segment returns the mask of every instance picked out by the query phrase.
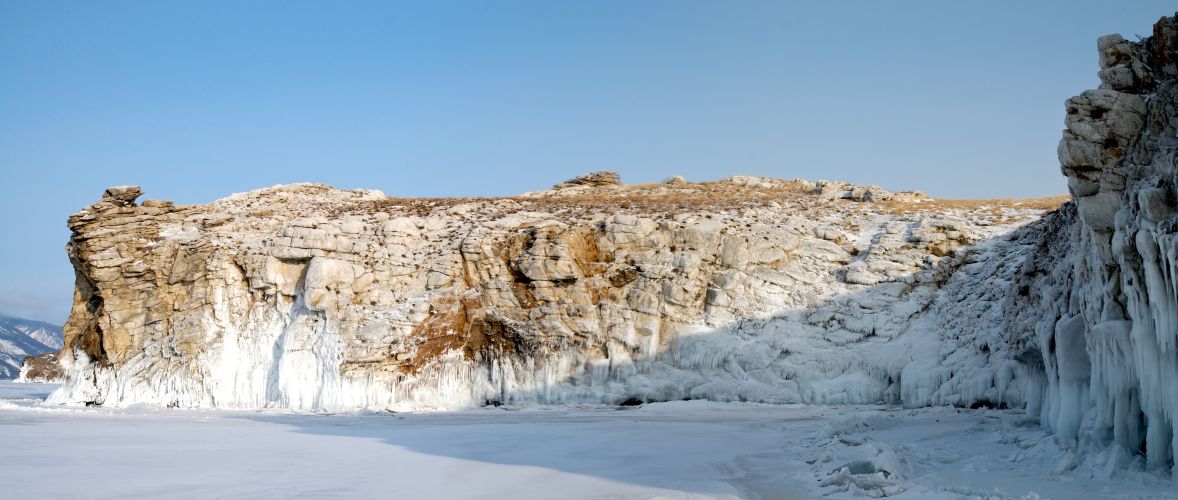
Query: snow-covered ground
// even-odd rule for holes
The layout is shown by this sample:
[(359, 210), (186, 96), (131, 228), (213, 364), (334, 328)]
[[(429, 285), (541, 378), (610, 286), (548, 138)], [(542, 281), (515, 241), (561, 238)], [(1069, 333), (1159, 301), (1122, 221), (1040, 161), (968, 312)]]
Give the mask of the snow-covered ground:
[(66, 408), (42, 403), (54, 385), (0, 383), (0, 496), (11, 498), (348, 498), (352, 497), (405, 498), (842, 498), (886, 494), (911, 499), (978, 498), (1178, 498), (1178, 487), (1167, 478), (1115, 467), (1111, 476), (1086, 464), (1069, 471), (1050, 435), (1020, 412), (942, 408), (911, 410), (872, 406), (835, 407), (686, 401), (630, 407), (568, 406), (503, 407), (440, 413), (299, 414), (273, 411), (201, 411), (193, 410)]

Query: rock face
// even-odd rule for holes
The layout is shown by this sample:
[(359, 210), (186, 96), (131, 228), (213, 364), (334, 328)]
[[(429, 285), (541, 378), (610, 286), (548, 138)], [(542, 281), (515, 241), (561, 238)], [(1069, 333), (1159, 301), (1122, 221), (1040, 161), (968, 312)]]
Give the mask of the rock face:
[(58, 383), (62, 381), (63, 375), (61, 367), (57, 361), (58, 356), (57, 352), (47, 352), (39, 355), (25, 357), (16, 381), (26, 383)]
[(621, 186), (622, 184), (620, 177), (616, 172), (608, 171), (601, 171), (579, 176), (554, 186), (553, 189), (560, 190), (585, 187), (586, 188), (595, 188)]
[[(929, 311), (948, 282), (992, 264), (988, 255), (1015, 244), (998, 237), (1060, 203), (871, 202), (878, 198), (833, 196), (811, 182), (740, 177), (717, 182), (632, 186), (594, 181), (513, 198), (424, 200), (388, 198), (373, 191), (342, 191), (316, 185), (281, 186), (235, 195), (208, 205), (133, 204), (138, 188), (111, 188), (100, 201), (71, 217), (69, 254), (77, 272), (77, 287), (62, 357), (70, 381), (55, 397), (57, 401), (117, 405), (144, 402), (183, 407), (338, 409), (365, 407), (450, 407), (502, 402), (622, 401), (703, 398), (776, 402), (871, 402), (904, 400), (900, 375), (916, 337), (938, 339)], [(989, 305), (998, 304), (1013, 266), (992, 279)], [(848, 192), (869, 190), (837, 184)]]
[(1008, 307), (1007, 337), (1020, 346), (1018, 358), (1043, 361), (1042, 419), (1064, 440), (1116, 450), (1130, 456), (1144, 450), (1148, 468), (1164, 469), (1172, 466), (1178, 435), (1178, 256), (1176, 183), (1178, 168), (1178, 19), (1174, 17), (1160, 19), (1151, 38), (1132, 43), (1115, 34), (1098, 39), (1100, 87), (1067, 100), (1066, 128), (1059, 146), (1059, 158), (1077, 209), (1062, 212), (1015, 280), (1015, 294), (1030, 305)]
[(1171, 468), (1178, 439), (1178, 191), (1178, 19), (1162, 18), (1149, 39), (1131, 43), (1114, 34), (1098, 40), (1101, 87), (1068, 100), (1059, 157), (1073, 201), (1053, 211), (1063, 200), (948, 201), (851, 184), (736, 177), (717, 182), (626, 186), (612, 173), (590, 174), (539, 192), (496, 199), (394, 199), (372, 191), (343, 191), (308, 183), (257, 190), (196, 207), (137, 200), (138, 187), (110, 188), (101, 200), (71, 217), (68, 251), (78, 278), (60, 362), (68, 377), (55, 402), (118, 405), (141, 402), (184, 407), (336, 409), (465, 406), (505, 402), (616, 402), (692, 398), (771, 402), (989, 405), (1027, 408), (1081, 456), (1095, 449), (1112, 466), (1137, 460), (1154, 469)]

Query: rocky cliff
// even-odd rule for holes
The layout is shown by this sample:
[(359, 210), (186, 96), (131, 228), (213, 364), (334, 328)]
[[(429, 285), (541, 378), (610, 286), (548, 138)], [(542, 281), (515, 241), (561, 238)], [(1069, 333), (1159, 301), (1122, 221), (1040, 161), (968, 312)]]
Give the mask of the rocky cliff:
[(1154, 469), (1172, 466), (1178, 401), (1178, 248), (1175, 244), (1175, 145), (1178, 141), (1178, 26), (1167, 17), (1140, 43), (1109, 35), (1099, 40), (1101, 87), (1070, 99), (1059, 155), (1074, 203), (1051, 200), (948, 201), (848, 184), (739, 177), (699, 184), (673, 178), (660, 185), (625, 185), (613, 174), (592, 174), (542, 191), (504, 198), (405, 199), (307, 184), (260, 189), (196, 207), (140, 198), (139, 187), (110, 188), (101, 200), (71, 217), (68, 253), (78, 275), (61, 361), (69, 380), (53, 398), (58, 402), (117, 405), (141, 402), (183, 407), (286, 407), (305, 410), (459, 406), (528, 402), (621, 402), (698, 398), (765, 402), (946, 404), (1026, 407), (1075, 450), (1100, 449), (1111, 464), (1141, 460)]
[[(182, 407), (337, 409), (365, 407), (448, 407), (507, 402), (619, 401), (701, 398), (779, 402), (899, 402), (904, 389), (899, 376), (917, 333), (910, 332), (962, 267), (993, 265), (985, 255), (1012, 244), (998, 237), (1060, 202), (947, 202), (872, 187), (740, 177), (717, 182), (624, 186), (615, 176), (594, 174), (539, 192), (501, 199), (394, 199), (373, 191), (341, 191), (318, 185), (281, 186), (235, 195), (208, 205), (182, 206), (150, 200), (137, 204), (138, 187), (110, 188), (99, 202), (69, 218), (73, 234), (68, 250), (78, 276), (64, 354), (71, 381), (56, 398), (68, 402), (118, 405), (143, 401)], [(999, 276), (985, 304), (998, 304), (1011, 270)]]
[(1178, 136), (1178, 16), (1159, 20), (1151, 37), (1132, 43), (1115, 34), (1098, 39), (1100, 87), (1066, 101), (1066, 128), (1059, 146), (1060, 163), (1077, 208), (1063, 215), (1016, 278), (1005, 330), (1021, 359), (1041, 363), (1045, 379), (1042, 418), (1063, 440), (1103, 449), (1113, 443), (1111, 461), (1144, 453), (1149, 468), (1165, 469), (1173, 466), (1178, 408), (1178, 254), (1176, 203)]

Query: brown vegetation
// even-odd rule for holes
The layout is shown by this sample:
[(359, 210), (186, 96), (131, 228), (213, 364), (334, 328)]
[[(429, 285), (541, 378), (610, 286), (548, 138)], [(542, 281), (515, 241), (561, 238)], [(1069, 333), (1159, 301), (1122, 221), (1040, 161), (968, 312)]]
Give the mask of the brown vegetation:
[[(554, 213), (585, 210), (618, 213), (661, 213), (670, 215), (692, 211), (712, 211), (735, 210), (764, 207), (774, 203), (783, 204), (803, 203), (808, 207), (858, 202), (828, 199), (815, 194), (800, 182), (786, 181), (771, 187), (750, 186), (719, 181), (679, 185), (645, 184), (576, 191), (566, 194), (559, 192), (508, 197), (400, 198), (390, 197), (382, 200), (355, 202), (335, 209), (331, 215), (384, 212), (405, 215), (427, 216), (467, 203), (492, 204), (505, 201), (512, 202), (512, 211), (521, 210)], [(1000, 217), (1008, 210), (1055, 210), (1070, 198), (1065, 195), (1039, 198), (969, 199), (962, 200), (946, 199), (901, 200), (861, 202), (860, 208), (870, 210), (874, 207), (893, 215), (921, 213), (941, 213), (949, 211), (980, 212)]]
[(623, 213), (648, 213), (652, 212), (675, 213), (687, 211), (751, 208), (786, 202), (807, 193), (802, 184), (793, 180), (771, 187), (753, 187), (721, 181), (680, 185), (645, 184), (576, 191), (567, 194), (555, 192), (532, 196), (491, 197), (415, 198), (402, 198), (390, 197), (382, 200), (354, 202), (336, 209), (332, 215), (382, 212), (421, 216), (427, 216), (465, 203), (481, 203), (490, 204), (502, 201), (509, 201), (519, 205), (518, 209), (533, 211), (556, 212), (567, 210), (600, 210)]
[(1062, 195), (1037, 198), (967, 199), (963, 200), (943, 199), (933, 199), (917, 202), (888, 201), (878, 202), (885, 212), (894, 215), (905, 215), (925, 213), (943, 213), (953, 211), (980, 213), (1000, 218), (994, 222), (1002, 224), (1011, 217), (1005, 217), (1010, 210), (1040, 210), (1045, 212), (1055, 210), (1070, 200), (1070, 196)]

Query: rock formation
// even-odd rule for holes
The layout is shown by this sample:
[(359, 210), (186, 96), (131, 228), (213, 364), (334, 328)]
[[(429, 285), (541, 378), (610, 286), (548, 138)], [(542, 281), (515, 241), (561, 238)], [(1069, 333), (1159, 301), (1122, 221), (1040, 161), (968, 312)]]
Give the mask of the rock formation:
[(1034, 218), (1054, 204), (869, 201), (892, 198), (884, 191), (836, 184), (844, 192), (875, 192), (873, 197), (832, 196), (827, 184), (742, 177), (717, 182), (626, 186), (613, 182), (568, 182), (552, 190), (499, 199), (394, 199), (373, 191), (343, 191), (317, 185), (281, 186), (240, 194), (203, 206), (177, 206), (162, 202), (133, 203), (139, 188), (110, 188), (99, 202), (71, 217), (68, 252), (78, 274), (74, 305), (66, 330), (65, 360), (71, 379), (57, 400), (114, 405), (143, 401), (181, 407), (288, 407), (307, 410), (370, 407), (449, 407), (499, 402), (664, 400), (688, 397), (781, 402), (869, 402), (901, 399), (900, 363), (871, 355), (876, 346), (902, 337), (957, 269), (996, 245), (984, 242)]
[(39, 355), (25, 357), (16, 381), (23, 383), (60, 383), (63, 379), (63, 375), (61, 367), (58, 363), (58, 352), (47, 352)]
[(1159, 20), (1151, 37), (1132, 43), (1115, 34), (1098, 39), (1100, 87), (1067, 100), (1066, 128), (1059, 146), (1060, 164), (1077, 207), (1056, 215), (1053, 230), (1045, 234), (1038, 249), (1017, 277), (1012, 302), (1032, 301), (1033, 309), (1011, 304), (1005, 334), (1020, 346), (1019, 358), (1042, 361), (1045, 376), (1042, 418), (1062, 439), (1102, 447), (1110, 443), (1129, 457), (1143, 449), (1149, 468), (1171, 468), (1178, 436), (1178, 275), (1176, 195), (1178, 144), (1178, 16)]
[(441, 408), (500, 403), (619, 402), (698, 398), (765, 402), (946, 404), (1026, 407), (1075, 451), (1098, 449), (1110, 463), (1140, 460), (1157, 470), (1172, 467), (1178, 435), (1178, 275), (1176, 147), (1178, 143), (1178, 20), (1164, 17), (1148, 39), (1131, 43), (1116, 35), (1099, 39), (1101, 87), (1070, 99), (1058, 155), (1074, 201), (1057, 208), (1062, 200), (949, 201), (843, 183), (736, 177), (717, 182), (623, 185), (614, 173), (590, 174), (541, 191), (508, 198), (398, 199), (373, 191), (344, 191), (311, 184), (275, 186), (192, 207), (145, 200), (137, 187), (110, 188), (98, 202), (71, 217), (68, 252), (78, 277), (61, 360), (68, 379), (53, 401), (115, 405), (143, 402), (180, 407), (286, 407), (303, 410), (420, 407)]
[(582, 187), (589, 188), (597, 188), (615, 186), (622, 186), (621, 177), (616, 172), (608, 171), (602, 171), (588, 174), (574, 178), (554, 186), (553, 189), (560, 190)]

